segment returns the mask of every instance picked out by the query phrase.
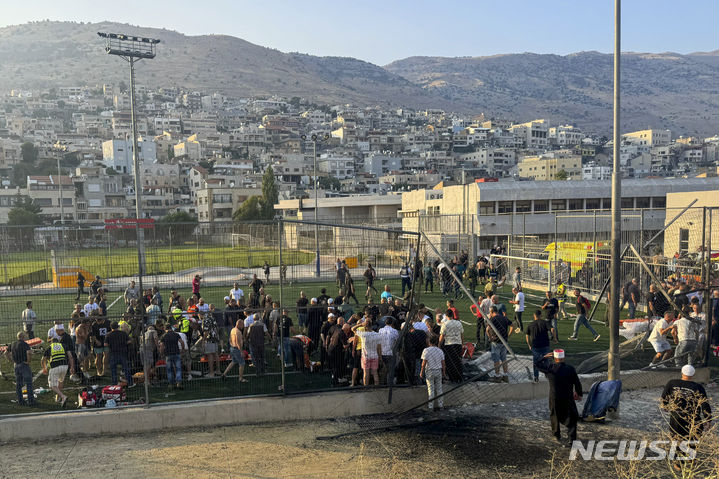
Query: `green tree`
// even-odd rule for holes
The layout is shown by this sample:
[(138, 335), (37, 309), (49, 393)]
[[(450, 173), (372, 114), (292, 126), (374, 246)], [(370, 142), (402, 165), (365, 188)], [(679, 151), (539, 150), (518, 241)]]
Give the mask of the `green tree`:
[(22, 159), (29, 164), (33, 164), (37, 161), (38, 155), (38, 150), (32, 142), (24, 142), (21, 146), (21, 151)]
[(175, 154), (174, 153), (174, 147), (171, 145), (169, 145), (167, 149), (168, 160), (169, 159), (174, 159)]
[(169, 224), (172, 223), (193, 223), (197, 225), (198, 221), (197, 217), (185, 211), (178, 211), (176, 212), (167, 214), (159, 220), (159, 223)]
[(555, 179), (558, 180), (567, 180), (569, 176), (567, 172), (563, 169), (562, 169), (555, 174)]
[(254, 195), (243, 202), (233, 214), (233, 218), (235, 222), (258, 220), (262, 219), (262, 197)]
[(262, 187), (262, 196), (260, 204), (262, 212), (262, 219), (272, 219), (274, 216), (274, 206), (278, 201), (278, 192), (273, 169), (270, 165), (266, 170), (263, 176)]
[(186, 238), (192, 236), (198, 224), (198, 220), (196, 216), (184, 211), (175, 211), (177, 212), (167, 214), (158, 221), (156, 225), (159, 234), (161, 238), (172, 236), (176, 238)]
[(31, 226), (43, 224), (40, 215), (42, 210), (40, 206), (36, 204), (33, 200), (25, 196), (18, 195), (14, 206), (8, 213), (8, 225), (13, 226)]
[(340, 180), (334, 177), (330, 176), (326, 176), (322, 177), (318, 177), (318, 184), (320, 188), (327, 190), (332, 190), (339, 191), (341, 188), (341, 184)]

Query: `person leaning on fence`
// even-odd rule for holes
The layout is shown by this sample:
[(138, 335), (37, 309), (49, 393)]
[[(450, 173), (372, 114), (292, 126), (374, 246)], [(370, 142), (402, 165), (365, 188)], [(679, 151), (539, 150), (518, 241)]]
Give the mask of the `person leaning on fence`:
[(697, 348), (697, 333), (695, 323), (689, 318), (687, 313), (681, 312), (679, 318), (672, 325), (671, 331), (675, 344), (677, 344), (674, 355), (675, 367), (681, 367), (686, 364), (693, 364), (694, 360), (694, 354)]
[[(25, 342), (28, 338), (26, 332), (22, 331), (17, 333), (17, 340), (13, 342), (5, 352), (6, 358), (14, 363), (14, 368), (16, 387), (16, 393), (18, 405), (23, 406), (36, 406), (32, 383), (33, 381), (31, 366), (32, 352), (30, 346)], [(27, 392), (27, 402), (23, 395), (23, 387), (25, 387)]]
[(442, 381), (446, 376), (446, 366), (445, 353), (438, 346), (439, 341), (436, 335), (431, 335), (428, 340), (429, 346), (422, 351), (421, 360), (420, 379), (424, 379), (427, 385), (429, 402), (428, 407), (430, 411), (443, 409), (443, 395)]

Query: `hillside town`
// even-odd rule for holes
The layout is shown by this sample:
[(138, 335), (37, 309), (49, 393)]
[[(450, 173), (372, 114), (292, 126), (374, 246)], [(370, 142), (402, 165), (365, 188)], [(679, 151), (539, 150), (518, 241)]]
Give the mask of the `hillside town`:
[[(497, 191), (513, 189), (507, 182), (525, 182), (523, 192), (546, 191), (543, 181), (571, 181), (571, 189), (597, 181), (609, 184), (613, 144), (605, 137), (567, 125), (555, 125), (546, 119), (496, 119), (487, 115), (463, 116), (435, 109), (421, 110), (366, 108), (349, 105), (317, 105), (300, 98), (229, 98), (218, 93), (137, 87), (138, 128), (144, 215), (155, 220), (182, 211), (202, 222), (231, 221), (234, 213), (248, 198), (261, 195), (262, 176), (271, 166), (279, 193), (278, 214), (298, 217), (314, 212), (314, 190), (313, 177), (316, 169), (320, 216), (348, 220), (355, 217), (398, 218), (397, 211), (411, 209), (438, 214), (458, 213), (457, 208), (416, 207), (417, 200), (406, 192), (433, 191), (427, 195), (441, 197), (441, 188), (472, 183), (498, 181)], [(61, 219), (69, 223), (91, 224), (134, 215), (133, 148), (128, 86), (123, 81), (116, 85), (59, 87), (43, 91), (12, 90), (0, 98), (0, 224), (8, 223), (8, 212), (29, 199), (38, 207), (40, 220), (48, 226)], [(691, 178), (716, 176), (719, 163), (719, 136), (703, 138), (677, 136), (668, 130), (650, 129), (625, 133), (620, 147), (623, 176), (634, 181), (649, 178)], [(602, 209), (601, 200), (609, 195), (583, 198), (581, 209)], [(631, 207), (664, 207), (664, 199), (645, 205), (644, 197)], [(522, 212), (536, 197), (527, 197), (510, 212)], [(494, 205), (482, 213), (506, 213), (502, 202)], [(563, 210), (576, 210), (579, 204), (563, 204)], [(538, 201), (531, 211), (543, 208)]]

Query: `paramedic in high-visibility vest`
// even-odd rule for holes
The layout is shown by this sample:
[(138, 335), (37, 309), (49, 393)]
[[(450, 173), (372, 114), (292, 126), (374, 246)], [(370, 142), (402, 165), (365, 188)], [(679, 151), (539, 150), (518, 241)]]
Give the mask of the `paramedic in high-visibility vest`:
[(557, 316), (558, 320), (561, 314), (561, 319), (567, 319), (567, 314), (565, 310), (565, 304), (567, 297), (567, 287), (560, 278), (557, 282), (556, 298), (558, 302), (559, 307)]
[[(48, 375), (48, 380), (49, 386), (56, 394), (55, 398), (56, 402), (60, 402), (61, 408), (65, 407), (68, 398), (63, 392), (63, 385), (69, 366), (69, 353), (57, 338), (51, 338), (50, 345), (46, 350), (41, 361), (41, 365), (43, 369), (43, 373)], [(64, 329), (63, 325), (57, 325), (55, 329)]]

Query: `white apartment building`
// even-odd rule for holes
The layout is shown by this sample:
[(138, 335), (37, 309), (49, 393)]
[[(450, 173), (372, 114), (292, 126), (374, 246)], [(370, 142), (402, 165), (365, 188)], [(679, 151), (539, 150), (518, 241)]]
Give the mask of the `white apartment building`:
[(355, 174), (355, 159), (351, 157), (344, 157), (334, 156), (330, 154), (322, 154), (318, 160), (318, 170), (321, 172), (340, 180), (353, 177)]
[(382, 176), (392, 171), (400, 170), (402, 167), (402, 158), (395, 156), (389, 156), (387, 155), (374, 153), (364, 158), (364, 165), (363, 170), (368, 173), (370, 173), (378, 177)]
[(608, 166), (602, 166), (594, 164), (590, 164), (582, 167), (582, 180), (607, 180), (611, 179), (612, 172), (612, 168)]
[(662, 130), (648, 129), (627, 133), (622, 135), (622, 140), (631, 143), (650, 148), (657, 146), (669, 145), (671, 142), (671, 130)]
[(549, 144), (549, 124), (547, 120), (541, 119), (525, 123), (512, 125), (509, 130), (518, 138), (522, 140), (523, 146), (526, 148), (539, 149), (547, 148)]
[(516, 154), (514, 149), (504, 148), (479, 148), (474, 152), (461, 155), (460, 158), (463, 162), (471, 162), (473, 166), (486, 170), (488, 174), (492, 175), (498, 173), (505, 171), (513, 167), (516, 163)]
[(549, 137), (550, 143), (563, 147), (577, 145), (581, 144), (584, 137), (583, 133), (576, 127), (569, 125), (561, 125), (557, 127), (551, 127), (549, 130)]
[[(134, 172), (133, 163), (133, 143), (131, 139), (114, 139), (102, 142), (103, 163), (119, 173), (126, 174), (131, 174)], [(141, 162), (153, 162), (157, 157), (156, 145), (154, 141), (140, 138), (138, 141), (138, 160)]]

